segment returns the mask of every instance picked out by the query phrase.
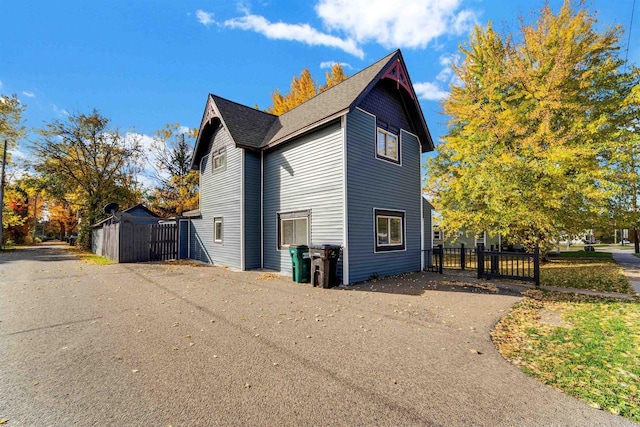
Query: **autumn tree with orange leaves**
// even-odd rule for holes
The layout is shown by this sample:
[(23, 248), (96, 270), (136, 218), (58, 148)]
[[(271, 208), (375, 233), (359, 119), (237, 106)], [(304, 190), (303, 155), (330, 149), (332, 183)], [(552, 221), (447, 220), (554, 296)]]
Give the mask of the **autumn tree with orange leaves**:
[(318, 94), (334, 86), (347, 79), (346, 75), (341, 64), (337, 63), (332, 66), (331, 70), (326, 72), (326, 81), (325, 85), (319, 85), (315, 83), (308, 68), (304, 69), (299, 76), (294, 76), (290, 85), (290, 92), (284, 95), (277, 89), (271, 94), (272, 102), (272, 106), (267, 109), (267, 112), (276, 115), (281, 115), (314, 97)]

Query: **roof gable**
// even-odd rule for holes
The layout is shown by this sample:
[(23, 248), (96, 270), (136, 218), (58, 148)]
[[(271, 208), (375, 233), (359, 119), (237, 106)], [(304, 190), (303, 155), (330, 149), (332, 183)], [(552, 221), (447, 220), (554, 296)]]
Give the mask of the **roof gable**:
[(209, 95), (194, 152), (192, 167), (196, 169), (207, 148), (208, 142), (219, 123), (225, 127), (236, 145), (244, 148), (262, 150), (281, 144), (338, 118), (348, 113), (361, 103), (364, 98), (381, 79), (390, 79), (396, 82), (398, 94), (407, 108), (409, 118), (420, 140), (423, 152), (434, 150), (434, 145), (410, 79), (400, 50), (396, 50), (368, 67), (278, 117), (225, 99), (214, 95)]

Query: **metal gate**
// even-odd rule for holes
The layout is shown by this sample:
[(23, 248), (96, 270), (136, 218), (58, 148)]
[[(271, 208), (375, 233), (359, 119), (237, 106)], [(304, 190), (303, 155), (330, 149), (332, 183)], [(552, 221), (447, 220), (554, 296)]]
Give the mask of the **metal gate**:
[(536, 286), (540, 286), (540, 258), (538, 248), (533, 254), (516, 252), (505, 252), (492, 250), (487, 252), (482, 244), (475, 248), (465, 248), (463, 244), (458, 248), (444, 248), (441, 244), (431, 250), (424, 250), (425, 262), (425, 269), (442, 274), (444, 269), (476, 270), (478, 278), (491, 279), (489, 278), (507, 279), (534, 282)]

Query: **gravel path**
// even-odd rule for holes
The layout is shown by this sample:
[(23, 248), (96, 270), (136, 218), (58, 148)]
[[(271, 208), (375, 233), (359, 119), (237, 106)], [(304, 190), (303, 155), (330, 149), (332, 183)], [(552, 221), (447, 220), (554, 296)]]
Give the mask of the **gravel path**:
[(318, 425), (461, 426), (532, 426), (547, 425), (580, 426), (635, 425), (631, 422), (598, 410), (528, 378), (499, 355), (490, 341), (489, 330), (519, 297), (515, 296), (464, 292), (428, 290), (437, 286), (438, 275), (427, 273), (359, 285), (350, 289), (317, 289), (262, 272), (237, 273), (223, 268), (186, 265), (139, 264), (96, 266), (80, 262), (55, 245), (46, 245), (0, 254), (0, 419), (8, 419), (7, 426), (92, 426), (267, 425), (290, 426)]

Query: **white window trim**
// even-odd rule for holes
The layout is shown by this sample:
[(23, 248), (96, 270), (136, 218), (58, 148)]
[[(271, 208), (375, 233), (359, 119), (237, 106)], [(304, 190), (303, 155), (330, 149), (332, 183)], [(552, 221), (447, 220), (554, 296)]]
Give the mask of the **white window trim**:
[[(224, 218), (222, 217), (214, 217), (214, 228), (213, 232), (214, 236), (214, 243), (223, 243), (224, 241)], [(217, 231), (216, 223), (221, 223), (221, 236), (218, 236), (216, 231)]]
[[(283, 229), (281, 226), (281, 222), (284, 220), (288, 220), (305, 219), (307, 222), (307, 246), (311, 241), (311, 209), (293, 209), (295, 210), (279, 211), (276, 214), (276, 249), (279, 251), (288, 251), (290, 245), (286, 244), (281, 245), (282, 239), (282, 233)], [(296, 216), (294, 215), (300, 212), (300, 216)], [(288, 216), (283, 219), (282, 220), (281, 216)], [(289, 216), (290, 214), (293, 216)]]
[[(440, 230), (433, 230), (433, 240), (442, 240), (442, 231)], [(437, 236), (436, 234), (437, 232)]]
[[(227, 162), (226, 153), (226, 147), (223, 147), (215, 151), (212, 151), (212, 171), (224, 170), (226, 167)], [(224, 160), (222, 164), (217, 167), (216, 166), (216, 159), (220, 159), (221, 158)]]
[[(376, 228), (378, 225), (378, 221), (381, 219), (386, 219), (388, 228), (388, 240), (390, 240), (391, 232), (391, 220), (400, 220), (400, 224), (402, 228), (402, 217), (397, 216), (385, 215), (376, 215)], [(400, 242), (394, 243), (391, 242), (387, 243), (381, 243), (377, 242), (377, 247), (386, 247), (403, 245), (403, 237), (401, 232)], [(376, 234), (379, 234), (378, 229)]]
[[(406, 239), (407, 217), (405, 210), (382, 208), (374, 207), (372, 211), (373, 217), (373, 236), (374, 238), (373, 243), (374, 253), (379, 253), (381, 254), (393, 252), (401, 252), (407, 250)], [(379, 216), (384, 217), (394, 217), (391, 215), (376, 215), (376, 211), (398, 212), (398, 216), (394, 218), (401, 218), (402, 234), (402, 243), (398, 244), (385, 244), (379, 245), (377, 242), (378, 229), (377, 231), (377, 219)], [(389, 247), (400, 246), (401, 244), (404, 248), (396, 249), (378, 250), (378, 247)]]
[(476, 233), (474, 236), (475, 241), (474, 241), (476, 248), (478, 244), (481, 243), (485, 246), (487, 246), (487, 233), (488, 232), (484, 231), (482, 233), (482, 238), (480, 239)]
[[(397, 135), (389, 131), (377, 126), (377, 118), (376, 120), (375, 154), (377, 159), (386, 161), (397, 165), (401, 165), (401, 140), (400, 135)], [(398, 157), (396, 158), (382, 154), (378, 153), (378, 134), (379, 132), (384, 134), (388, 136), (389, 135), (395, 137), (397, 145), (397, 151)], [(385, 152), (387, 148), (387, 137), (385, 137)]]
[[(402, 146), (403, 142), (402, 133), (407, 131), (400, 129), (399, 142), (399, 162), (398, 162), (380, 157), (377, 154), (377, 128), (378, 130), (377, 121), (377, 117), (373, 114), (357, 106), (356, 109), (363, 113), (368, 115), (373, 118), (374, 122), (374, 128), (373, 139), (374, 137), (373, 154), (375, 159), (397, 166), (402, 166)], [(416, 141), (420, 144), (418, 139), (416, 136)], [(410, 135), (414, 135), (408, 132)]]

